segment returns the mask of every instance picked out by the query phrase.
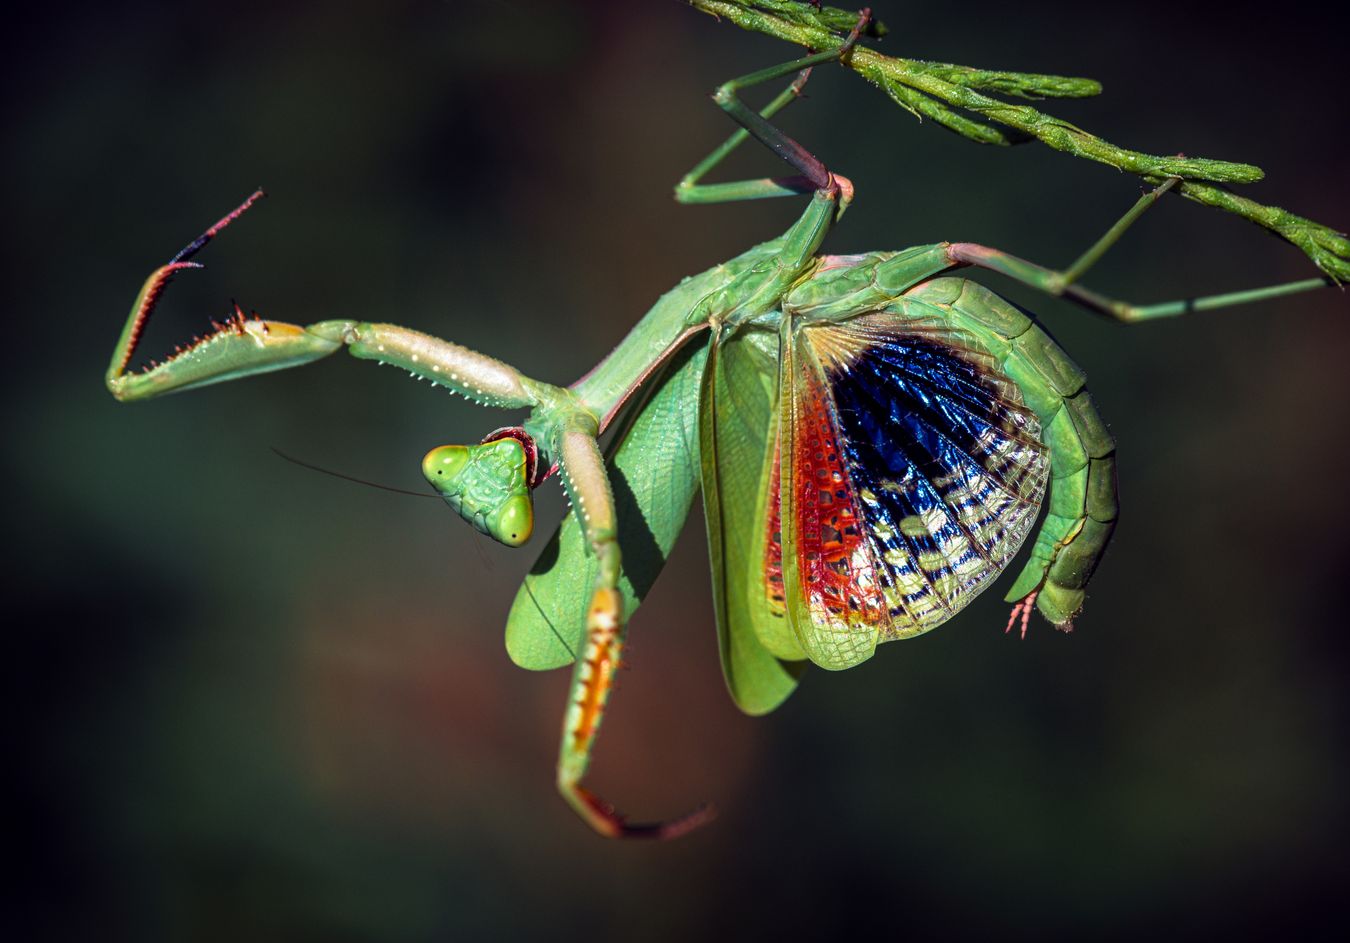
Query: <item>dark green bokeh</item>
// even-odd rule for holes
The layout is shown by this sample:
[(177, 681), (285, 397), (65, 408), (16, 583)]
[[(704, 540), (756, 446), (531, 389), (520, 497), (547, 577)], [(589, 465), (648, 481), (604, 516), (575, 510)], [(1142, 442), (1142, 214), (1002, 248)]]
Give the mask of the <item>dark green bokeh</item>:
[[(689, 209), (668, 198), (672, 183), (731, 128), (704, 95), (718, 81), (795, 54), (666, 0), (601, 3), (469, 1), (435, 4), (60, 5), (5, 35), (9, 294), (5, 472), (12, 499), (11, 663), (21, 741), (15, 861), (28, 878), (19, 918), (53, 939), (402, 941), (530, 934), (681, 939), (771, 929), (825, 932), (870, 917), (895, 928), (1035, 935), (1298, 922), (1344, 888), (1347, 773), (1343, 566), (1347, 524), (1347, 302), (1335, 291), (1127, 331), (999, 283), (1038, 312), (1083, 365), (1120, 445), (1122, 524), (1073, 637), (1036, 625), (1025, 644), (1000, 634), (1006, 609), (991, 592), (952, 625), (841, 675), (813, 672), (780, 713), (754, 721), (734, 711), (717, 667), (701, 522), (694, 520), (632, 630), (632, 658), (600, 742), (593, 783), (635, 816), (672, 815), (705, 798), (723, 813), (711, 828), (669, 846), (607, 844), (588, 833), (552, 792), (552, 765), (567, 676), (520, 673), (501, 650), (503, 616), (534, 549), (513, 553), (475, 535), (441, 505), (340, 483), (281, 462), (270, 446), (384, 483), (420, 488), (419, 458), (440, 442), (470, 442), (506, 420), (348, 359), (130, 407), (113, 403), (100, 380), (126, 309), (145, 274), (260, 183), (273, 195), (202, 256), (210, 269), (181, 277), (146, 342), (153, 356), (225, 313), (230, 296), (279, 320), (378, 317), (453, 338), (557, 382), (579, 375), (673, 282), (777, 233), (800, 209), (790, 201)], [(1342, 36), (1308, 13), (1124, 13), (1097, 5), (881, 3), (897, 54), (1103, 79), (1105, 97), (1047, 108), (1122, 145), (1259, 163), (1270, 180), (1244, 192), (1334, 225), (1350, 226)], [(1134, 179), (1035, 147), (987, 150), (915, 121), (850, 75), (822, 68), (784, 124), (858, 185), (860, 198), (828, 246), (842, 252), (965, 238), (1053, 264), (1068, 262), (1136, 198)], [(1145, 302), (1308, 276), (1302, 256), (1245, 223), (1169, 198), (1088, 279), (1101, 290)], [(732, 171), (779, 172), (766, 154), (746, 153)], [(540, 510), (544, 532), (562, 509), (550, 485)]]

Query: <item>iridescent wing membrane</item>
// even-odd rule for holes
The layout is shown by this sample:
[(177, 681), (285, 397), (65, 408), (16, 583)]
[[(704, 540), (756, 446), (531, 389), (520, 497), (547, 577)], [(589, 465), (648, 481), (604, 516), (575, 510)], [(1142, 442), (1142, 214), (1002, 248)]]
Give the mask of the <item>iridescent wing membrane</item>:
[[(716, 347), (704, 378), (701, 423), (703, 478), (724, 662), (732, 692), (745, 709), (768, 710), (790, 690), (764, 689), (764, 655), (842, 669), (869, 658), (878, 642), (920, 634), (951, 618), (1003, 570), (1036, 523), (1050, 467), (1037, 416), (1023, 404), (1019, 390), (971, 336), (950, 326), (939, 309), (907, 298), (887, 310), (831, 323), (803, 323), (785, 315), (779, 336), (749, 333)], [(764, 360), (766, 337), (777, 347), (777, 385), (770, 396), (734, 368), (749, 359)]]
[(780, 415), (781, 442), (780, 477), (789, 483), (780, 500), (785, 547), (796, 547), (783, 564), (789, 620), (808, 657), (825, 668), (845, 668), (870, 656), (877, 642), (919, 634), (951, 618), (1000, 573), (1032, 529), (1044, 493), (1049, 463), (1036, 416), (1024, 407), (1015, 386), (996, 371), (994, 359), (973, 346), (973, 340), (937, 323), (882, 312), (842, 323), (791, 330), (792, 354), (782, 361)]

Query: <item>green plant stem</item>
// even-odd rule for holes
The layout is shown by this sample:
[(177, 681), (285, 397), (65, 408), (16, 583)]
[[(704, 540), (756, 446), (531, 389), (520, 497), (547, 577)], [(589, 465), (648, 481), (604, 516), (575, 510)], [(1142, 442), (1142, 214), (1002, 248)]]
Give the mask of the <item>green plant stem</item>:
[[(859, 44), (844, 63), (916, 116), (926, 117), (978, 143), (1007, 145), (1033, 139), (1073, 156), (1098, 161), (1159, 185), (1173, 176), (1182, 180), (1172, 190), (1192, 201), (1218, 208), (1254, 222), (1296, 246), (1337, 283), (1350, 281), (1350, 240), (1342, 233), (1278, 207), (1264, 205), (1231, 192), (1223, 185), (1251, 183), (1261, 179), (1264, 173), (1254, 165), (1199, 158), (1153, 155), (1122, 148), (1028, 105), (1008, 103), (982, 93), (988, 91), (1025, 97), (1083, 97), (1099, 93), (1100, 85), (1087, 79), (974, 69), (970, 67), (885, 56)], [(790, 0), (689, 0), (695, 8), (747, 29), (820, 51), (839, 47), (844, 40), (838, 33), (856, 22), (857, 13)], [(876, 28), (870, 35), (881, 35), (885, 28)]]

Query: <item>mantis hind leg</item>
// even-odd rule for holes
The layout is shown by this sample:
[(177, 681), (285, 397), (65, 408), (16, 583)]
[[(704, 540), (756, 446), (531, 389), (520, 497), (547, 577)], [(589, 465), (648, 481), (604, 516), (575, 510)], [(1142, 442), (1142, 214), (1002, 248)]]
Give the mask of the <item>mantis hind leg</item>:
[(991, 248), (971, 243), (952, 243), (945, 250), (953, 263), (976, 266), (994, 271), (1052, 295), (1072, 301), (1088, 309), (1125, 323), (1132, 323), (1204, 310), (1213, 310), (1307, 291), (1336, 284), (1330, 276), (1309, 279), (1235, 292), (1203, 296), (1141, 306), (1107, 297), (1076, 284), (1077, 280), (1091, 268), (1146, 210), (1177, 183), (1179, 178), (1171, 177), (1146, 194), (1091, 247), (1066, 269), (1056, 271)]
[[(1041, 420), (1043, 440), (1050, 450), (1051, 472), (1046, 514), (1035, 539), (1030, 558), (1005, 598), (1015, 604), (1008, 629), (1021, 617), (1023, 630), (1032, 605), (1060, 629), (1069, 629), (1084, 600), (1086, 586), (1114, 531), (1118, 512), (1113, 440), (1085, 387), (1082, 372), (1042, 329), (986, 289), (965, 281), (966, 291), (983, 295), (978, 304), (954, 307), (999, 338), (1005, 355), (1003, 365)], [(968, 243), (948, 244), (944, 251), (953, 263), (986, 268), (1125, 323), (1255, 302), (1323, 287), (1334, 283), (1330, 276), (1248, 290), (1137, 307), (1096, 293), (1075, 284), (1150, 206), (1177, 182), (1171, 178), (1144, 196), (1085, 253), (1064, 271), (1055, 271), (987, 247)]]
[[(1031, 557), (1005, 598), (1015, 604), (1009, 630), (1021, 615), (1023, 628), (1032, 605), (1059, 628), (1068, 629), (1085, 598), (1085, 588), (1110, 539), (1118, 513), (1115, 473), (1114, 443), (1084, 386), (1085, 376), (1049, 336), (1027, 318), (987, 290), (966, 281), (967, 291), (983, 293), (985, 300), (964, 310), (968, 316), (974, 310), (984, 329), (1001, 338), (1006, 356), (1003, 365), (1041, 420), (1043, 440), (1050, 449), (1051, 473), (1046, 515), (1035, 538)], [(987, 247), (968, 243), (948, 244), (944, 251), (951, 262), (985, 268), (1126, 323), (1265, 300), (1334, 284), (1331, 278), (1316, 278), (1262, 288), (1137, 307), (1096, 293), (1075, 284), (1156, 200), (1177, 183), (1171, 178), (1144, 196), (1087, 251), (1064, 271), (1055, 271)]]

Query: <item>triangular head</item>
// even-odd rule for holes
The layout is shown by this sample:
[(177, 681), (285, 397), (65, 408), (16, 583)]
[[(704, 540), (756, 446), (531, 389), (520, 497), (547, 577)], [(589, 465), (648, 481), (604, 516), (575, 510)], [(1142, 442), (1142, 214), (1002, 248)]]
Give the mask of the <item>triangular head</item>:
[(538, 474), (539, 458), (534, 439), (520, 427), (509, 427), (492, 432), (478, 445), (447, 445), (431, 449), (423, 459), (422, 468), (424, 476), (458, 514), (480, 532), (510, 547), (522, 546), (531, 537), (533, 525), (532, 490), (546, 477)]

